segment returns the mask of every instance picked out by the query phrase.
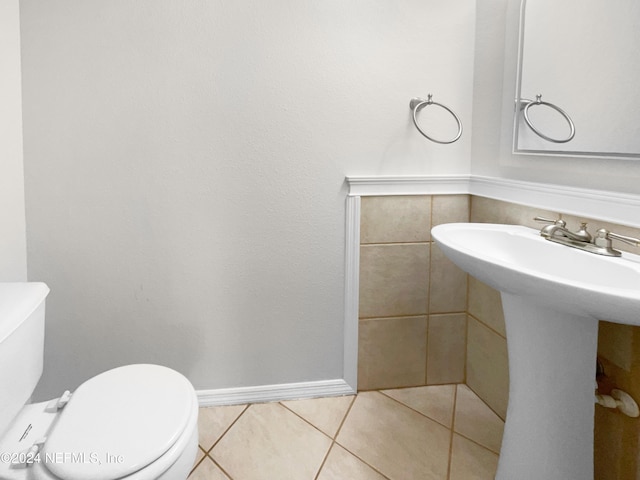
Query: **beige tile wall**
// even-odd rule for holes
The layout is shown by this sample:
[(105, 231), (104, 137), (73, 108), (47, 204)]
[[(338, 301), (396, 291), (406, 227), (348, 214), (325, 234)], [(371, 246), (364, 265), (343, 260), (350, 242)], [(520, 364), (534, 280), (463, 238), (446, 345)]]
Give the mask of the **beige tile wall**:
[(405, 196), (363, 197), (361, 207), (360, 307), (358, 375), (359, 390), (364, 390), (461, 382), (465, 381), (467, 275), (450, 262), (431, 241), (430, 232), (432, 226), (443, 223), (469, 220), (469, 197), (465, 195), (445, 195), (441, 196)]
[[(475, 196), (454, 195), (450, 196), (432, 196), (366, 197), (362, 199), (361, 236), (359, 386), (361, 390), (433, 384), (464, 382), (500, 416), (505, 419), (509, 385), (506, 334), (499, 292), (454, 267), (430, 239), (430, 229), (435, 224), (462, 221), (516, 224), (539, 228), (540, 224), (533, 221), (534, 216), (563, 217), (571, 230), (586, 221), (591, 232), (602, 227), (629, 236), (640, 237), (640, 230), (628, 227)], [(596, 413), (596, 478), (603, 480), (637, 479), (640, 453), (640, 431), (637, 421), (597, 406)], [(625, 326), (601, 321), (599, 333), (599, 356), (614, 384), (640, 401), (640, 327)], [(619, 242), (619, 250), (639, 253), (637, 248)]]

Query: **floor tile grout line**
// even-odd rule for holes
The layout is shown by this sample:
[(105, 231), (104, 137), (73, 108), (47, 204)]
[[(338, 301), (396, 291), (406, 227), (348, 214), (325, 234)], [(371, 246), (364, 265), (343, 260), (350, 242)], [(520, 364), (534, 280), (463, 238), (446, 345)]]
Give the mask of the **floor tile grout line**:
[(351, 401), (338, 428), (333, 436), (329, 435), (323, 431), (318, 427), (289, 407), (282, 402), (284, 401), (277, 402), (278, 404), (313, 428), (323, 435), (330, 439), (331, 443), (325, 454), (316, 474), (313, 476), (314, 480), (316, 480), (320, 474), (332, 449), (335, 444), (335, 440), (342, 425), (355, 400), (356, 394)]
[[(455, 420), (455, 416), (457, 404), (457, 399), (458, 389), (456, 385), (454, 407), (452, 423), (451, 429), (453, 433), (458, 435), (466, 439), (488, 451), (489, 451), (499, 456), (501, 452), (497, 452), (490, 448), (469, 437), (466, 435), (461, 433), (456, 430)], [(482, 400), (476, 393), (471, 390), (480, 400)]]
[[(376, 468), (371, 465), (354, 453), (350, 451), (347, 447), (341, 444), (336, 440), (343, 427), (354, 405), (358, 395), (358, 392), (353, 397), (352, 401), (347, 409), (343, 418), (335, 434), (332, 445), (329, 450), (332, 450), (336, 444), (343, 449), (382, 476), (385, 480), (391, 480)], [(318, 476), (322, 471), (322, 467), (323, 469), (326, 459), (318, 473)], [(328, 452), (327, 457), (328, 459)]]
[(229, 480), (233, 480), (232, 476), (217, 462), (209, 455), (207, 454), (206, 456), (225, 474), (228, 478)]
[(345, 413), (342, 420), (339, 425), (337, 430), (334, 436), (334, 441), (336, 440), (348, 416), (351, 411), (354, 404), (356, 400), (358, 393), (355, 394), (357, 395), (354, 395), (352, 400)]
[(334, 444), (336, 444), (352, 455), (359, 460), (379, 474), (386, 480), (391, 480), (376, 468), (365, 461), (353, 452), (343, 445), (338, 442), (337, 438), (343, 427), (354, 405), (356, 400), (359, 393), (356, 393), (344, 416), (342, 421), (336, 433), (334, 440)]
[(336, 439), (345, 421), (347, 416), (351, 409), (355, 401), (357, 393), (353, 397), (335, 433), (332, 437), (328, 435), (299, 414), (288, 407), (281, 402), (279, 402), (282, 406), (317, 430), (324, 435), (330, 438), (332, 443), (327, 451), (319, 468), (313, 480), (316, 480), (322, 471), (330, 453), (336, 443)]
[(331, 451), (336, 443), (334, 438), (333, 440), (332, 438), (332, 442), (324, 457), (320, 466), (317, 472), (313, 478), (313, 480), (317, 480), (319, 476), (322, 471)]
[[(290, 408), (285, 405), (281, 402), (276, 402), (279, 404), (288, 411), (296, 416), (312, 427), (323, 435), (332, 440), (332, 442), (335, 438), (336, 435), (332, 436), (328, 434), (323, 431), (318, 427), (302, 416)], [(319, 398), (323, 398), (325, 397), (321, 397)]]
[(247, 404), (240, 414), (235, 418), (233, 422), (229, 425), (219, 437), (208, 450), (204, 451), (208, 456), (210, 453), (214, 448), (222, 439), (236, 423), (244, 414), (249, 408), (252, 404)]
[(453, 432), (453, 433), (473, 443), (477, 446), (480, 447), (485, 450), (499, 456), (501, 452), (497, 452), (491, 448), (488, 447), (469, 437), (468, 436), (456, 431)]
[(495, 409), (486, 402), (485, 401), (472, 387), (465, 383), (463, 384), (472, 391), (475, 396), (479, 398), (486, 407), (490, 410), (504, 423), (505, 421), (497, 412)]
[(448, 457), (447, 475), (447, 479), (450, 480), (451, 474), (452, 463), (453, 449), (454, 431), (455, 423), (455, 418), (457, 402), (457, 396), (458, 390), (457, 385), (454, 389), (454, 393), (452, 413), (451, 421), (450, 434), (450, 439)]
[(451, 420), (451, 427), (450, 427), (452, 431), (455, 431), (455, 426), (456, 428), (455, 422), (457, 409), (458, 393), (458, 385), (456, 385), (454, 392), (454, 397), (452, 413)]
[[(380, 390), (378, 390), (379, 393), (399, 404), (404, 407), (438, 424), (439, 425), (444, 427), (448, 429), (452, 429), (453, 423), (449, 426), (419, 411), (397, 399), (394, 398)], [(454, 399), (455, 397), (455, 392), (458, 389), (454, 389)], [(455, 402), (453, 407), (455, 410)], [(419, 387), (411, 387), (414, 388), (421, 388)]]
[(335, 444), (336, 444), (352, 455), (366, 465), (372, 469), (377, 473), (387, 480), (392, 480), (375, 467), (367, 462), (362, 458), (358, 455), (350, 450), (349, 449), (348, 447), (342, 444), (338, 441), (336, 439)]
[(196, 462), (192, 468), (189, 473), (189, 475), (193, 474), (193, 473), (203, 461), (207, 456), (207, 452), (199, 445), (198, 444), (198, 449), (203, 453), (203, 457), (197, 462)]

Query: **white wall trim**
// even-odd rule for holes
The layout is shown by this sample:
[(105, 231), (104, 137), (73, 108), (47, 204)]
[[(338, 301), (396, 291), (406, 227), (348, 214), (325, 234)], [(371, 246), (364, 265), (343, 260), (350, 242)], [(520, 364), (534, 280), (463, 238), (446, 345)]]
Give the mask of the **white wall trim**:
[(346, 231), (345, 266), (345, 312), (343, 369), (345, 382), (356, 391), (357, 385), (358, 341), (359, 288), (360, 231), (360, 218), (361, 196), (348, 196), (346, 200)]
[(349, 188), (348, 196), (372, 196), (395, 195), (420, 195), (443, 194), (462, 194), (469, 193), (469, 175), (439, 175), (435, 176), (350, 176), (346, 177)]
[(472, 176), (470, 180), (470, 194), (476, 195), (568, 214), (597, 219), (610, 222), (633, 227), (640, 227), (640, 195), (626, 194), (622, 193), (557, 185), (488, 177)]
[(342, 379), (270, 385), (261, 386), (230, 388), (196, 391), (197, 396), (200, 407), (204, 407), (269, 402), (287, 400), (348, 395), (354, 394), (355, 390)]
[(581, 188), (492, 177), (461, 175), (448, 175), (444, 176), (413, 176), (347, 177), (350, 196), (461, 194), (465, 193), (584, 217), (596, 219), (633, 227), (640, 227), (640, 195)]

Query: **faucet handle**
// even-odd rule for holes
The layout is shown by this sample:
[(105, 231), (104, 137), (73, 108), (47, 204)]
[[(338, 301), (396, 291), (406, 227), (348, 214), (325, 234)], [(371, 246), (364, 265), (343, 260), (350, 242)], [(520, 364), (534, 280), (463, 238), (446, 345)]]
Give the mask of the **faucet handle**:
[(640, 246), (640, 239), (635, 238), (614, 233), (602, 228), (595, 233), (594, 243), (599, 246), (610, 246), (613, 239), (624, 242), (631, 245), (636, 246)]
[(601, 227), (596, 233), (596, 239), (606, 239), (610, 240), (613, 239), (621, 241), (636, 246), (640, 246), (640, 239), (635, 238), (614, 233), (607, 230)]
[(553, 224), (558, 225), (562, 227), (566, 227), (566, 222), (563, 220), (559, 218), (555, 220), (553, 219), (546, 218), (546, 217), (537, 216), (533, 218), (536, 222), (543, 223)]

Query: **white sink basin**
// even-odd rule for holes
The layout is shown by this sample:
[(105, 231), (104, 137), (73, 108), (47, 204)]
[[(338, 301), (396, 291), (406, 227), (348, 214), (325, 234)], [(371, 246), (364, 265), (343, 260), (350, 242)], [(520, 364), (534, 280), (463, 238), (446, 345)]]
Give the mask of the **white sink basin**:
[(498, 480), (593, 480), (593, 440), (594, 390), (597, 348), (598, 318), (626, 324), (640, 325), (640, 256), (625, 253), (622, 257), (605, 257), (544, 240), (536, 230), (521, 226), (465, 223), (440, 225), (432, 228), (432, 237), (448, 257), (461, 268), (485, 283), (500, 291), (505, 315), (510, 378), (508, 410), (497, 475)]
[(621, 257), (608, 257), (587, 252), (548, 241), (539, 235), (539, 231), (522, 226), (466, 223), (438, 225), (432, 229), (432, 236), (448, 257), (461, 268), (482, 281), (503, 292), (540, 298), (548, 304), (557, 303), (559, 308), (619, 323), (640, 325), (640, 256), (626, 253)]

